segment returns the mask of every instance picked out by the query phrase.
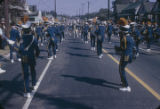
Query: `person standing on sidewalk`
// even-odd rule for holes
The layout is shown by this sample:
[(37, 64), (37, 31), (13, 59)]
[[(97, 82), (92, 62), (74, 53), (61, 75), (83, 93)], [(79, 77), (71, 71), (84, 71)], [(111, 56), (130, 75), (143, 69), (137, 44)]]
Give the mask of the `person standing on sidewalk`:
[[(2, 64), (0, 62), (0, 74), (7, 72), (5, 71), (7, 70), (4, 70), (1, 68)], [(0, 38), (2, 38), (3, 32), (0, 24)]]

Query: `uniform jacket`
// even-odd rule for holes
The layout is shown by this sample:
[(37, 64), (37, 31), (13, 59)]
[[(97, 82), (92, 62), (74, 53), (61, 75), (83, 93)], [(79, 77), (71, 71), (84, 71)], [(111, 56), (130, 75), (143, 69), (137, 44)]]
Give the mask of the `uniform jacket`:
[(112, 25), (108, 25), (108, 34), (110, 34), (111, 35), (113, 30), (113, 26)]
[[(19, 49), (22, 59), (22, 64), (25, 63), (33, 65), (37, 64), (36, 63), (36, 57), (38, 57), (40, 53), (40, 52), (37, 41), (35, 40), (33, 35), (24, 35), (22, 36), (23, 38), (23, 42), (20, 46), (20, 51)], [(27, 49), (25, 49), (29, 46), (27, 45), (32, 45)]]
[(84, 34), (88, 34), (89, 28), (88, 24), (87, 26), (86, 24), (83, 29)]
[(135, 34), (135, 38), (134, 36), (135, 40), (136, 41), (140, 41), (141, 39), (141, 34), (139, 29), (137, 28), (136, 27), (134, 32)]
[(148, 34), (148, 38), (151, 39), (153, 38), (153, 28), (151, 27), (147, 27)]
[(98, 36), (101, 36), (101, 40), (104, 41), (105, 34), (106, 28), (106, 27), (102, 25), (101, 24), (98, 28), (97, 32)]
[(134, 45), (135, 45), (132, 37), (128, 34), (129, 35), (124, 36), (121, 41), (121, 43), (122, 55), (127, 56), (132, 56), (133, 55), (133, 51)]
[(97, 33), (97, 29), (95, 25), (91, 26), (91, 36), (92, 36), (96, 37)]
[(41, 34), (42, 36), (43, 28), (39, 26), (38, 26), (36, 29), (36, 34), (40, 36)]
[(47, 31), (49, 35), (49, 38), (53, 40), (55, 41), (53, 42), (57, 42), (57, 38), (56, 37), (57, 31), (56, 27), (52, 26), (53, 27), (48, 27)]
[(12, 28), (10, 32), (10, 39), (14, 41), (18, 41), (17, 40), (19, 41), (20, 39), (20, 35), (19, 31), (13, 28)]

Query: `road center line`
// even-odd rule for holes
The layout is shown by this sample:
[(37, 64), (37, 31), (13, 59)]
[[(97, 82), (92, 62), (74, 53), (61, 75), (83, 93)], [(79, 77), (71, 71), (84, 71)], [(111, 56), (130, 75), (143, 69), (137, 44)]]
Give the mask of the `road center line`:
[[(155, 97), (158, 98), (156, 99), (160, 101), (160, 94), (158, 93), (154, 90), (146, 83), (137, 76), (130, 70), (127, 68), (126, 67), (126, 72), (132, 77), (139, 83), (148, 91)], [(107, 54), (107, 56), (111, 58), (115, 63), (119, 64), (119, 61), (110, 54), (109, 54), (107, 50), (103, 49), (103, 52)]]
[(40, 85), (48, 69), (51, 64), (52, 60), (49, 60), (47, 64), (40, 77), (36, 85), (37, 88), (32, 92), (32, 96), (26, 100), (25, 104), (24, 104), (22, 109), (28, 109), (32, 100)]

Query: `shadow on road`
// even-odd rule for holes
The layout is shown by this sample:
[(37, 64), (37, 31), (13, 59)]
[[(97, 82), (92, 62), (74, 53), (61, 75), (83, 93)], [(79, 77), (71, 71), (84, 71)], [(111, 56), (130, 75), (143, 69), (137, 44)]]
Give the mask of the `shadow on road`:
[(119, 87), (117, 87), (121, 85), (119, 84), (118, 84), (106, 81), (102, 79), (99, 79), (87, 77), (80, 77), (69, 75), (61, 75), (62, 77), (71, 78), (75, 79), (77, 81), (87, 83), (92, 85), (103, 86), (101, 87), (106, 87), (114, 89), (119, 90)]
[(50, 95), (48, 95), (37, 93), (36, 96), (37, 97), (41, 99), (46, 101), (47, 102), (49, 103), (47, 104), (53, 105), (59, 109), (93, 109), (93, 108), (84, 104), (76, 102), (70, 101), (69, 102), (69, 98), (65, 98), (67, 99), (60, 97), (53, 97)]
[(8, 99), (9, 101), (11, 97), (12, 98), (14, 94), (17, 94), (22, 96), (23, 88), (23, 81), (21, 80), (19, 80), (21, 76), (21, 74), (19, 74), (11, 80), (0, 80), (0, 94), (2, 95), (6, 95), (4, 96), (0, 96), (4, 98), (0, 98), (2, 99), (2, 104), (5, 105), (8, 101)]
[(68, 42), (71, 43), (75, 43), (73, 44), (79, 43), (79, 44), (83, 42), (78, 42), (74, 41), (76, 42)]
[(66, 54), (68, 54), (72, 56), (75, 56), (88, 58), (97, 58), (92, 55), (87, 55), (75, 53), (66, 52)]
[(41, 49), (40, 52), (47, 52), (48, 54), (48, 50)]
[(110, 49), (110, 50), (115, 48), (111, 47), (104, 47), (104, 49)]
[(0, 109), (4, 109), (1, 104), (0, 105)]
[(77, 47), (68, 47), (68, 48), (76, 50), (88, 50), (90, 49), (86, 49)]
[(45, 60), (49, 57), (47, 56), (40, 56), (37, 58), (41, 59), (45, 59)]
[(159, 106), (155, 109), (160, 109), (160, 106)]

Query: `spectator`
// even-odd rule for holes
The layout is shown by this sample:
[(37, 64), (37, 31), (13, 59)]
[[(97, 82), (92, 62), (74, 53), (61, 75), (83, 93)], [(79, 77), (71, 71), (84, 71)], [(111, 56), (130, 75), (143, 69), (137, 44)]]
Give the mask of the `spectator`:
[[(0, 39), (2, 39), (3, 32), (0, 24)], [(7, 72), (1, 68), (2, 65), (0, 63), (0, 74)], [(1, 41), (0, 44), (2, 44)]]

